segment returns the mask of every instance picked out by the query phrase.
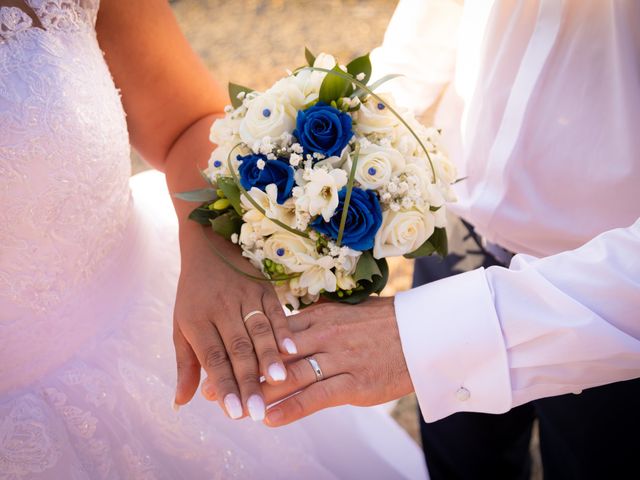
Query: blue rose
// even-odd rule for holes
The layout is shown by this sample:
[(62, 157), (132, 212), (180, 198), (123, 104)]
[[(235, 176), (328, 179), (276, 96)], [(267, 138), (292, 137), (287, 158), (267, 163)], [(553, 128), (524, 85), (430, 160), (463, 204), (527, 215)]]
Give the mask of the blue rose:
[[(353, 187), (342, 240), (342, 244), (359, 251), (370, 250), (374, 245), (374, 238), (382, 223), (382, 211), (376, 194), (372, 191)], [(321, 215), (310, 224), (315, 230), (335, 240), (337, 240), (346, 192), (346, 186), (339, 191), (339, 205), (329, 222), (325, 222)]]
[[(265, 191), (268, 184), (276, 184), (278, 192), (277, 197), (277, 202), (281, 204), (285, 202), (291, 195), (294, 184), (294, 171), (287, 162), (280, 160), (267, 160), (266, 156), (255, 154), (236, 157), (241, 163), (239, 167), (240, 181), (243, 188), (248, 191), (253, 187)], [(258, 162), (262, 160), (265, 164), (263, 169), (258, 168)]]
[(340, 155), (342, 151), (348, 144), (353, 135), (351, 117), (347, 114), (324, 103), (320, 102), (306, 110), (298, 110), (296, 128), (293, 134), (304, 149), (306, 153), (320, 153), (328, 157)]

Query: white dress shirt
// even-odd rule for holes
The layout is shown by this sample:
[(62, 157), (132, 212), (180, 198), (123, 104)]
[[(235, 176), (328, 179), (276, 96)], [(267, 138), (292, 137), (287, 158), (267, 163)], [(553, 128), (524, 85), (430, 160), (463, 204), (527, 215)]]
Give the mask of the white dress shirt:
[(400, 103), (419, 112), (440, 100), (435, 124), (444, 129), (444, 145), (465, 181), (457, 185), (459, 202), (450, 209), (474, 225), (484, 238), (516, 253), (509, 268), (479, 269), (401, 293), (396, 297), (396, 314), (408, 366), (425, 420), (434, 421), (459, 411), (501, 413), (533, 399), (567, 393), (640, 376), (640, 28), (640, 1), (533, 0), (525, 2), (472, 0), (463, 7), (458, 2), (442, 0), (400, 0), (382, 46), (373, 53), (374, 76), (401, 72), (405, 77), (386, 84)]

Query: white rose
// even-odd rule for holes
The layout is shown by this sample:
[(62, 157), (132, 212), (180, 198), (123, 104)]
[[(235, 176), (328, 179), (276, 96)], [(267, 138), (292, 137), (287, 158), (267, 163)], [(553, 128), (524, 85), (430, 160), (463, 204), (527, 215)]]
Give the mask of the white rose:
[(433, 234), (435, 226), (435, 222), (433, 214), (429, 211), (423, 212), (416, 210), (411, 210), (407, 211), (384, 211), (382, 224), (376, 235), (375, 240), (373, 254), (376, 259), (393, 256), (398, 256), (415, 251)]
[(258, 96), (249, 103), (246, 115), (242, 120), (239, 127), (239, 134), (241, 139), (255, 151), (254, 147), (260, 144), (265, 137), (276, 138), (280, 137), (283, 133), (292, 131), (295, 126), (295, 119), (298, 112), (290, 105), (284, 104), (279, 96), (274, 94), (263, 94)]
[[(226, 176), (230, 175), (229, 166), (229, 157), (232, 149), (237, 146), (237, 143), (228, 143), (224, 144), (221, 144), (213, 150), (208, 162), (208, 166), (205, 170), (205, 175), (213, 181), (215, 181), (217, 176), (220, 175)], [(245, 155), (249, 153), (247, 149), (240, 146), (240, 147), (235, 148), (234, 153), (231, 157), (231, 164), (237, 174), (238, 171), (239, 163), (237, 159), (237, 155)]]
[(283, 105), (286, 105), (288, 110), (293, 109), (296, 111), (302, 109), (308, 101), (307, 101), (305, 93), (298, 82), (295, 77), (284, 77), (278, 81), (269, 89), (264, 93), (267, 95), (275, 95)]
[[(370, 96), (354, 114), (354, 118), (356, 122), (355, 128), (356, 132), (365, 135), (376, 133), (387, 136), (391, 135), (395, 127), (400, 123), (396, 117), (383, 103), (371, 96)], [(386, 95), (380, 95), (385, 102), (395, 108), (391, 101), (391, 97)]]
[[(318, 98), (320, 87), (327, 73), (318, 71), (302, 70), (294, 76), (296, 83), (302, 92), (305, 98), (305, 103), (310, 103)], [(336, 64), (336, 60), (333, 56), (322, 53), (317, 56), (313, 66), (317, 68), (322, 68), (330, 70), (334, 68)]]
[(342, 187), (346, 185), (348, 179), (345, 171), (338, 169), (328, 171), (322, 168), (317, 168), (310, 171), (305, 177), (307, 182), (304, 188), (304, 192), (296, 201), (297, 207), (308, 212), (312, 216), (321, 215), (326, 222), (330, 221), (339, 203), (338, 193)]
[(432, 156), (432, 160), (436, 171), (437, 179), (444, 184), (449, 185), (455, 182), (457, 178), (457, 170), (455, 164), (448, 159), (444, 154), (440, 152)]
[(309, 294), (314, 295), (318, 294), (323, 290), (329, 292), (335, 292), (337, 284), (337, 279), (332, 270), (335, 266), (334, 258), (327, 256), (317, 258), (307, 255), (299, 255), (299, 259), (304, 267), (303, 273), (299, 278), (299, 286), (307, 289)]
[(301, 236), (285, 231), (281, 231), (272, 235), (265, 240), (264, 249), (265, 258), (267, 258), (286, 267), (291, 272), (301, 272), (307, 266), (302, 264), (301, 255), (305, 255), (304, 260), (306, 260), (306, 256), (314, 257), (316, 250), (315, 242)]
[(210, 141), (215, 144), (220, 145), (228, 143), (237, 144), (239, 139), (239, 129), (241, 118), (234, 115), (234, 118), (229, 114), (224, 117), (216, 120), (213, 124), (210, 131)]
[[(399, 174), (405, 166), (405, 161), (402, 155), (395, 149), (374, 144), (370, 144), (361, 149), (355, 174), (355, 179), (361, 184), (362, 188), (374, 190), (388, 184), (391, 177)], [(349, 157), (346, 168), (350, 171), (352, 161)]]

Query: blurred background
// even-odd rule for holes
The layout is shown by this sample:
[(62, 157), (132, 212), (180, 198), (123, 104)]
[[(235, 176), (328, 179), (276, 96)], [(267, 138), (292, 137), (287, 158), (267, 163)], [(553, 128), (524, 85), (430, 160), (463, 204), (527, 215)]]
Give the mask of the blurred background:
[[(266, 89), (290, 70), (304, 64), (304, 46), (308, 47), (313, 53), (325, 52), (333, 54), (344, 63), (355, 57), (370, 51), (382, 42), (385, 30), (398, 0), (171, 0), (171, 4), (180, 26), (190, 43), (223, 86), (231, 81), (259, 90)], [(416, 400), (413, 395), (400, 400), (393, 408), (392, 416), (419, 443)], [(389, 283), (383, 294), (390, 295), (411, 288), (412, 262), (400, 258), (390, 260), (391, 275)], [(541, 473), (536, 431), (532, 444), (534, 463), (533, 479), (541, 479)], [(134, 173), (149, 168), (134, 154), (131, 161)]]

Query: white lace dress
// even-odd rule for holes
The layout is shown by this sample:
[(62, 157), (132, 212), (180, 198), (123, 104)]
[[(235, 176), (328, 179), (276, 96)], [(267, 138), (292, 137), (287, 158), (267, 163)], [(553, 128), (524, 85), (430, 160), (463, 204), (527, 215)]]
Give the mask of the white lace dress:
[(130, 179), (128, 134), (121, 102), (96, 40), (94, 26), (99, 0), (28, 0), (43, 28), (36, 27), (25, 13), (16, 8), (0, 7), (0, 479), (43, 479), (394, 478), (423, 478), (426, 474), (419, 450), (389, 418), (372, 409), (342, 408), (327, 411), (292, 426), (274, 430), (247, 420), (229, 421), (216, 405), (199, 398), (176, 414), (171, 407), (175, 379), (171, 332), (172, 310), (178, 272), (177, 225), (161, 174), (146, 173)]

